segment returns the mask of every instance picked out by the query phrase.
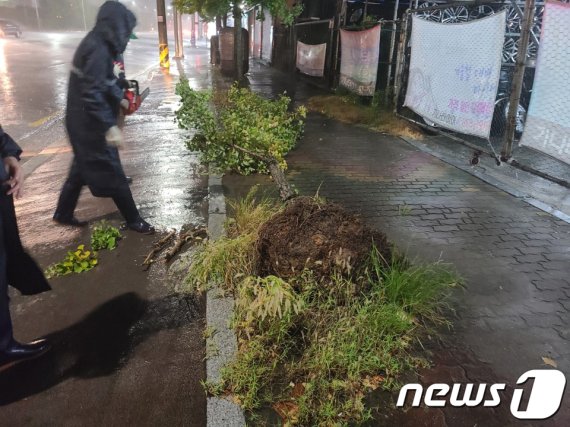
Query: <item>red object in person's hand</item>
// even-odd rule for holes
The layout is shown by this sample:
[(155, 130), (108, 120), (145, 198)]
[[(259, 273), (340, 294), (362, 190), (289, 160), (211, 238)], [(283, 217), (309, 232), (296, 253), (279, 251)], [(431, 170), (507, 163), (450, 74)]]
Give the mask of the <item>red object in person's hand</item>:
[(148, 88), (141, 94), (139, 90), (139, 86), (138, 81), (134, 80), (129, 80), (131, 87), (125, 91), (124, 96), (123, 102), (121, 104), (123, 107), (123, 111), (125, 115), (130, 115), (137, 111), (149, 92)]
[(130, 115), (137, 111), (142, 101), (140, 95), (136, 94), (132, 89), (127, 89), (124, 94), (124, 98), (128, 103), (128, 107), (122, 109), (125, 115)]

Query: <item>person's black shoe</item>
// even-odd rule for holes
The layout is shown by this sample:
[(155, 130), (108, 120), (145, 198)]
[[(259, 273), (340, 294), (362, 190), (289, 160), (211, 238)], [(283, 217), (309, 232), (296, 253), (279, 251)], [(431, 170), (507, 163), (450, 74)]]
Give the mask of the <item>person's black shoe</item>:
[(76, 218), (73, 216), (69, 217), (63, 216), (59, 214), (55, 213), (53, 217), (53, 220), (59, 224), (64, 225), (66, 225), (78, 227), (83, 227), (89, 224), (87, 221), (81, 221)]
[(155, 232), (155, 228), (144, 220), (140, 218), (136, 222), (128, 223), (126, 224), (127, 228), (143, 234), (152, 234)]
[(13, 340), (6, 349), (0, 351), (0, 371), (8, 368), (19, 362), (32, 359), (38, 357), (46, 352), (51, 348), (47, 341), (42, 339), (43, 340), (38, 340), (25, 344), (18, 343), (17, 341)]
[(131, 184), (133, 182), (133, 178), (130, 176), (126, 176), (126, 180), (128, 184)]

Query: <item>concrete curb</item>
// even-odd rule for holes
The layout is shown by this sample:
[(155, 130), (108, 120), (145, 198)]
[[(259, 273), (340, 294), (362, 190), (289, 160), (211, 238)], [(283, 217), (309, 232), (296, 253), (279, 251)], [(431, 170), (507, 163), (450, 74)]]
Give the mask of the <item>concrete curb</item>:
[[(410, 145), (439, 159), (478, 178), (483, 181), (517, 198), (522, 200), (531, 205), (565, 222), (570, 223), (570, 216), (545, 202), (540, 201), (528, 194), (515, 188), (509, 184), (475, 169), (456, 158), (439, 151), (431, 148), (425, 143), (408, 138), (402, 137), (400, 138)], [(511, 167), (509, 164), (507, 167)]]
[[(214, 383), (219, 382), (221, 375), (221, 368), (233, 358), (237, 351), (237, 337), (229, 325), (233, 313), (234, 301), (233, 297), (222, 296), (219, 287), (213, 286), (206, 294), (206, 325), (208, 330), (212, 331), (212, 336), (207, 339), (207, 360), (206, 365), (207, 381)], [(215, 397), (207, 397), (207, 427), (241, 427), (246, 425), (244, 413), (238, 405), (228, 400)], [(210, 175), (208, 183), (209, 194), (208, 227), (210, 239), (215, 240), (223, 236), (224, 232), (223, 225), (226, 218), (226, 209), (221, 176)]]

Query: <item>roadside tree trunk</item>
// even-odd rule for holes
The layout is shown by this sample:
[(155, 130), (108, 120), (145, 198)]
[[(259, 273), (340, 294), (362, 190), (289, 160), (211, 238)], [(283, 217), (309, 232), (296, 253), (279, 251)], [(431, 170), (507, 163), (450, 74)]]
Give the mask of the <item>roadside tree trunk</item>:
[(291, 187), (283, 171), (279, 166), (275, 160), (270, 160), (268, 163), (268, 167), (271, 175), (276, 184), (279, 189), (280, 194), (280, 198), (284, 201), (290, 200), (296, 196), (296, 194)]
[(241, 21), (242, 15), (242, 11), (237, 2), (233, 5), (234, 31), (234, 57), (236, 62), (235, 65), (236, 77), (235, 75), (236, 80), (240, 81), (244, 73), (243, 67), (244, 55), (243, 49), (242, 28)]
[(278, 163), (274, 158), (263, 155), (234, 144), (229, 145), (236, 150), (249, 155), (266, 163), (269, 170), (270, 174), (279, 190), (281, 201), (286, 201), (296, 197), (296, 193), (292, 188), (287, 179), (283, 170), (279, 167)]

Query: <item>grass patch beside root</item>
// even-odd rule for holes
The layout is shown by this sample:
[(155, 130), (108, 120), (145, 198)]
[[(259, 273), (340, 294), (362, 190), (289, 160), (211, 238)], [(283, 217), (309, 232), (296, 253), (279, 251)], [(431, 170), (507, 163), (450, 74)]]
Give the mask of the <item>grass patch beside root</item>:
[(204, 291), (212, 283), (221, 284), (225, 290), (234, 290), (239, 283), (246, 277), (253, 274), (256, 260), (255, 244), (259, 228), (265, 222), (280, 210), (279, 205), (274, 201), (264, 197), (257, 197), (258, 187), (254, 186), (245, 198), (229, 203), (234, 215), (225, 223), (226, 236), (214, 241), (208, 241), (197, 251), (185, 282), (187, 291)]
[(364, 395), (378, 388), (391, 390), (398, 386), (399, 374), (428, 364), (427, 360), (418, 356), (413, 345), (427, 332), (426, 324), (445, 324), (446, 299), (452, 288), (460, 283), (450, 266), (441, 263), (418, 265), (398, 258), (387, 263), (373, 247), (363, 275), (349, 279), (340, 275), (318, 279), (309, 269), (286, 281), (276, 276), (258, 277), (254, 275), (256, 233), (264, 222), (274, 214), (277, 207), (266, 201), (258, 205), (248, 198), (235, 206), (236, 219), (228, 224), (228, 237), (205, 245), (191, 268), (189, 277), (196, 282), (217, 280), (236, 295), (236, 307), (232, 324), (238, 336), (238, 353), (236, 359), (222, 370), (222, 383), (208, 385), (207, 390), (214, 394), (228, 394), (252, 415), (261, 407), (272, 406), (288, 425), (310, 426), (357, 425), (370, 419), (370, 410), (364, 406)]
[(310, 98), (307, 104), (308, 110), (320, 113), (345, 123), (362, 125), (379, 132), (402, 137), (408, 137), (414, 139), (423, 139), (423, 134), (406, 121), (395, 116), (392, 110), (387, 108), (362, 105), (355, 96), (341, 95), (318, 95)]

